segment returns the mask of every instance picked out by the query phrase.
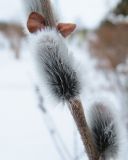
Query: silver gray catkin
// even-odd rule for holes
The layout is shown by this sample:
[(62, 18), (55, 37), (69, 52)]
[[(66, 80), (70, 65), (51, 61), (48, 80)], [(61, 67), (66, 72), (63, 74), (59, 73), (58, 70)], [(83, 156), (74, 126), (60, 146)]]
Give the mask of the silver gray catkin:
[(32, 52), (33, 52), (38, 63), (41, 68), (39, 68), (40, 72), (40, 74), (44, 75), (47, 82), (51, 89), (51, 92), (59, 99), (64, 100), (68, 100), (79, 95), (80, 89), (80, 85), (77, 74), (72, 64), (73, 64), (73, 58), (69, 53), (68, 49), (63, 38), (54, 27), (55, 21), (55, 20), (49, 0), (27, 0), (25, 1), (27, 8), (27, 12), (30, 13), (34, 11), (38, 12), (46, 17), (48, 27), (41, 31), (32, 37), (30, 38), (30, 42), (32, 38), (32, 47), (33, 45)]
[(80, 84), (78, 79), (77, 74), (72, 65), (72, 62), (70, 61), (72, 57), (69, 55), (68, 50), (66, 46), (63, 41), (63, 39), (59, 36), (57, 32), (53, 30), (46, 30), (43, 32), (45, 32), (40, 40), (37, 50), (37, 58), (39, 63), (41, 64), (43, 72), (45, 72), (41, 74), (45, 74), (46, 80), (51, 89), (51, 92), (60, 100), (67, 101), (73, 98), (78, 96), (80, 91)]
[(118, 157), (118, 155), (120, 147), (119, 131), (117, 130), (119, 129), (117, 125), (118, 122), (116, 121), (115, 116), (109, 108), (102, 104), (98, 103), (91, 108), (90, 115), (90, 124), (91, 132), (93, 136), (94, 141), (97, 149), (100, 154), (101, 159), (105, 160), (109, 160), (109, 159)]

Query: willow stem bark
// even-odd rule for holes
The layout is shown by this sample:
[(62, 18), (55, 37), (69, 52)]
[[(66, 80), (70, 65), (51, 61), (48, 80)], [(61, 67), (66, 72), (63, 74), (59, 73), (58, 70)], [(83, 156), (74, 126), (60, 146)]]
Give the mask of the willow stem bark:
[(90, 130), (85, 117), (84, 112), (82, 105), (83, 104), (79, 101), (81, 100), (75, 99), (71, 100), (69, 102), (69, 108), (76, 124), (82, 139), (84, 146), (88, 156), (89, 160), (99, 160), (99, 154), (94, 144), (92, 134), (91, 136), (91, 132)]

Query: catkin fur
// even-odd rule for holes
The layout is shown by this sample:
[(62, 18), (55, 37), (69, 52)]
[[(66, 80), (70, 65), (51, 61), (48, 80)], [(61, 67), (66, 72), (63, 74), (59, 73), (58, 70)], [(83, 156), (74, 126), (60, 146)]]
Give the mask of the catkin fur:
[(118, 157), (119, 149), (120, 145), (119, 134), (118, 136), (119, 130), (118, 132), (117, 122), (114, 115), (110, 109), (105, 107), (104, 105), (100, 104), (94, 104), (96, 105), (92, 107), (91, 112), (91, 121), (90, 125), (92, 134), (94, 139), (95, 144), (98, 151), (103, 159), (108, 160), (109, 158), (113, 158)]
[(27, 0), (25, 1), (26, 11), (28, 12), (28, 16), (31, 12), (37, 12), (41, 14), (41, 15), (45, 17), (45, 22), (47, 27), (36, 33), (32, 34), (29, 35), (30, 44), (39, 70), (40, 72), (41, 77), (43, 77), (43, 81), (45, 78), (45, 83), (49, 86), (50, 92), (57, 97), (57, 99), (64, 101), (68, 101), (72, 98), (76, 98), (79, 94), (80, 88), (78, 77), (75, 69), (73, 65), (73, 57), (70, 56), (69, 53), (68, 49), (64, 41), (64, 39), (61, 35), (55, 28), (57, 28), (53, 25), (56, 23), (57, 19), (52, 6), (50, 0)]
[(77, 74), (76, 70), (74, 68), (73, 62), (73, 57), (70, 55), (63, 38), (55, 29), (46, 29), (41, 31), (34, 35), (31, 35), (34, 37), (29, 39), (34, 39), (32, 44), (36, 62), (37, 62), (38, 66), (41, 76), (44, 80), (45, 78), (45, 83), (49, 86), (50, 90), (50, 92), (54, 95), (60, 100), (65, 101), (69, 101), (69, 100), (78, 96), (80, 91), (80, 85)]

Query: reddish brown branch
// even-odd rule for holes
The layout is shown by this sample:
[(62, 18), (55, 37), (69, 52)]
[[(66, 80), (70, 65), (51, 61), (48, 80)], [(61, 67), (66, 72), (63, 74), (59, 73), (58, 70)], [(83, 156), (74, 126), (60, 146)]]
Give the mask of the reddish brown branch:
[(85, 117), (83, 108), (81, 103), (80, 100), (74, 99), (75, 100), (70, 100), (70, 103), (69, 108), (74, 119), (80, 134), (84, 145), (86, 151), (89, 158), (89, 160), (99, 160), (99, 155), (98, 151), (97, 151), (93, 141), (93, 139), (89, 128)]

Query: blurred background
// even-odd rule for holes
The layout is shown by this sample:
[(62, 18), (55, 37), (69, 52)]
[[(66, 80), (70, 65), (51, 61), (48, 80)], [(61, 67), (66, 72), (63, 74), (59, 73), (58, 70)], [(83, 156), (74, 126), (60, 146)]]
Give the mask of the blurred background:
[[(62, 104), (53, 104), (51, 99), (45, 101), (45, 96), (48, 98), (40, 89), (36, 75), (33, 68), (33, 63), (31, 63), (31, 54), (29, 50), (27, 39), (23, 28), (24, 14), (24, 8), (22, 0), (12, 0), (9, 2), (8, 0), (0, 1), (0, 160), (43, 160), (41, 159), (48, 160), (52, 159), (57, 160), (86, 160), (87, 158), (84, 152), (82, 144), (73, 120), (66, 106), (64, 108)], [(62, 22), (73, 22), (77, 24), (77, 29), (68, 40), (70, 49), (78, 60), (79, 61), (78, 68), (80, 68), (82, 63), (83, 78), (85, 83), (81, 97), (85, 108), (85, 112), (88, 113), (88, 108), (97, 102), (103, 103), (108, 105), (121, 115), (124, 124), (128, 129), (128, 0), (81, 0), (77, 1), (71, 0), (53, 0), (58, 13)]]

